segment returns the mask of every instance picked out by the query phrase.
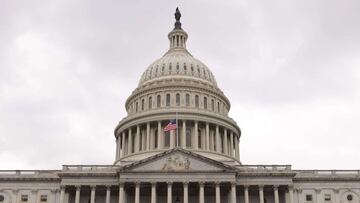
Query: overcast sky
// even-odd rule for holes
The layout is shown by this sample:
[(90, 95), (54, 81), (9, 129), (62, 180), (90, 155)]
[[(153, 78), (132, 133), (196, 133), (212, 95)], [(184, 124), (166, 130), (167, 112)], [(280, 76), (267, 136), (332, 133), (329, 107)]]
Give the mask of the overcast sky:
[(56, 1), (34, 0), (30, 1), (2, 0), (0, 9), (0, 169), (60, 169), (62, 164), (112, 164), (115, 156), (115, 140), (113, 131), (118, 122), (126, 115), (124, 104), (126, 99), (136, 87), (143, 71), (154, 61), (166, 52), (169, 45), (167, 34), (173, 28), (175, 7), (180, 6), (183, 27), (189, 35), (187, 46), (191, 53), (206, 64), (214, 74), (220, 87), (231, 101), (230, 116), (234, 118), (242, 130), (240, 147), (241, 159), (244, 164), (290, 164), (296, 169), (360, 169), (360, 0), (229, 0), (225, 1), (211, 0), (144, 0), (132, 1), (62, 0)]

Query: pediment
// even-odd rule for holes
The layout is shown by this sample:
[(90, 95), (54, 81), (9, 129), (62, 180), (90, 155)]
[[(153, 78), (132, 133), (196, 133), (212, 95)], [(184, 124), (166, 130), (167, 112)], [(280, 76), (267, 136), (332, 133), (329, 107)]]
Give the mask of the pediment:
[(121, 171), (132, 172), (192, 172), (203, 172), (232, 171), (237, 170), (232, 167), (192, 152), (190, 151), (179, 148), (174, 148), (176, 149), (169, 150), (165, 152), (134, 163), (126, 166), (122, 167)]

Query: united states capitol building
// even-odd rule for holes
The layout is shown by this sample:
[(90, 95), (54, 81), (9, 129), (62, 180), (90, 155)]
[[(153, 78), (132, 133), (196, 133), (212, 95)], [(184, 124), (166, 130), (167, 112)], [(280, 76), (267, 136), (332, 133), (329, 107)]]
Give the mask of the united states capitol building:
[[(183, 29), (180, 21), (181, 13), (177, 10), (175, 14), (175, 27), (168, 35), (171, 47), (162, 57), (151, 64), (143, 73), (138, 85), (126, 101), (125, 106), (128, 115), (119, 122), (114, 131), (116, 142), (116, 153), (114, 163), (110, 165), (63, 165), (62, 170), (16, 171), (0, 171), (0, 203), (41, 203), (46, 202), (55, 203), (221, 203), (360, 203), (360, 170), (293, 170), (290, 165), (247, 165), (241, 162), (239, 148), (242, 134), (240, 128), (234, 120), (227, 115), (230, 110), (230, 102), (219, 87), (212, 72), (205, 64), (193, 57), (186, 47), (188, 35)], [(178, 129), (164, 132), (164, 127), (176, 117)]]

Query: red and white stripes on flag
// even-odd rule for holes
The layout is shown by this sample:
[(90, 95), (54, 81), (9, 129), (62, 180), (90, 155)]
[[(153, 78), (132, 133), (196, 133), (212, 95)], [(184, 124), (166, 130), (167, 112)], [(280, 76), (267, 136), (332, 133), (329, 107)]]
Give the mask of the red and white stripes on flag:
[(164, 130), (165, 132), (177, 129), (177, 126), (176, 119), (172, 119), (174, 120), (170, 120), (170, 121), (164, 128)]

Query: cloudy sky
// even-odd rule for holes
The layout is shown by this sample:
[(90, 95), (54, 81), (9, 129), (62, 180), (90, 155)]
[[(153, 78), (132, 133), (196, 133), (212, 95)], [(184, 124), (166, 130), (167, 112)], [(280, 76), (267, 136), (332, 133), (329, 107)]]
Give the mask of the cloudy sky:
[(126, 114), (124, 107), (125, 100), (137, 85), (141, 74), (151, 62), (160, 57), (168, 48), (167, 34), (173, 27), (173, 14), (177, 5), (181, 9), (183, 27), (189, 34), (187, 46), (192, 54), (210, 67), (216, 77), (219, 86), (229, 98), (232, 104), (230, 116), (237, 121), (243, 132), (240, 146), (242, 162), (246, 164), (290, 164), (297, 169), (360, 169), (360, 0), (229, 0), (225, 1), (209, 0), (146, 0), (130, 1), (62, 0), (56, 1), (34, 0), (30, 1), (6, 0), (1, 2), (0, 12), (0, 169), (60, 169), (62, 164), (112, 164), (115, 153), (114, 127)]

